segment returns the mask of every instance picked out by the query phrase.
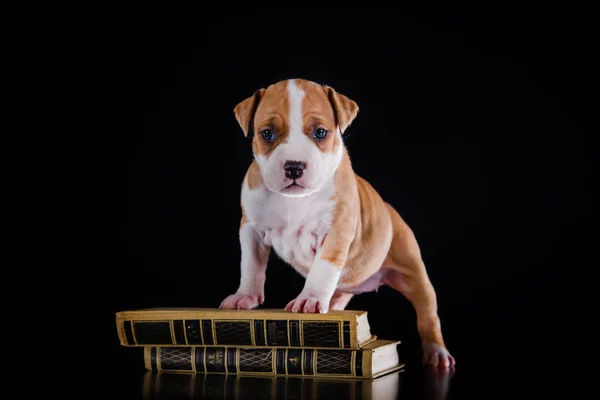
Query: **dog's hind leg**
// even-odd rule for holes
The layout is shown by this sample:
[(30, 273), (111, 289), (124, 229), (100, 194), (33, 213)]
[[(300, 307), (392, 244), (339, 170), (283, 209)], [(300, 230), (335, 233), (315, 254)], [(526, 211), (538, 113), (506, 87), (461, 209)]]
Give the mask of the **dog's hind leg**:
[(344, 310), (354, 295), (350, 293), (343, 292), (336, 290), (333, 295), (331, 299), (329, 308), (332, 310)]
[(440, 320), (437, 311), (437, 303), (436, 294), (428, 276), (416, 239), (412, 231), (395, 210), (388, 204), (393, 226), (393, 238), (391, 248), (384, 265), (387, 270), (384, 283), (401, 293), (410, 301), (416, 311), (418, 331), (422, 342), (424, 354), (424, 363), (434, 366), (451, 367), (455, 364), (455, 360), (447, 350), (443, 339)]

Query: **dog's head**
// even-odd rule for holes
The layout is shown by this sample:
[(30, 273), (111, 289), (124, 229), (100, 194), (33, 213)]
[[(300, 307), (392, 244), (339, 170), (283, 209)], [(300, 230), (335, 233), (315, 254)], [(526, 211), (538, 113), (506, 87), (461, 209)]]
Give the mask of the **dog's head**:
[(292, 79), (276, 83), (265, 89), (260, 89), (235, 107), (234, 114), (245, 135), (253, 134), (252, 149), (266, 187), (270, 190), (288, 196), (306, 196), (322, 189), (335, 172), (342, 158), (344, 145), (341, 136), (359, 112), (356, 103), (330, 87), (299, 79)]

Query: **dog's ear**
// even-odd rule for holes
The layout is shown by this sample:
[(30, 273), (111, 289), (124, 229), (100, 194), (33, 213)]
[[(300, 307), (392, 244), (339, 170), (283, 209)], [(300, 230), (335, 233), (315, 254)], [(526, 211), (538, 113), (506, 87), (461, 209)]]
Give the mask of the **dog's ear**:
[(243, 131), (244, 135), (246, 138), (253, 128), (253, 121), (256, 110), (265, 90), (261, 88), (254, 92), (252, 96), (244, 100), (238, 104), (234, 109), (235, 118), (239, 124)]
[(358, 104), (344, 95), (337, 92), (332, 88), (328, 86), (324, 86), (334, 111), (336, 120), (342, 135), (356, 117), (359, 110)]

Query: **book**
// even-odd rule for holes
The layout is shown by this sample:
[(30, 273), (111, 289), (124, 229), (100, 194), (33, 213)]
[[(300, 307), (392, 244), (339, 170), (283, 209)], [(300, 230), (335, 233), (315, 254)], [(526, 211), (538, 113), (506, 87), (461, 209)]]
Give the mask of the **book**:
[(300, 376), (354, 378), (373, 378), (393, 371), (403, 367), (399, 360), (397, 348), (399, 341), (377, 339), (357, 350), (278, 347), (265, 348), (234, 346), (145, 346), (144, 351), (144, 363), (147, 371), (153, 371), (232, 374), (244, 375), (283, 376)]
[(176, 373), (147, 371), (144, 376), (142, 386), (142, 398), (146, 400), (176, 399), (242, 399), (246, 398), (261, 399), (329, 400), (333, 399), (396, 400), (401, 392), (402, 384), (401, 376), (403, 369), (396, 371), (377, 378), (368, 380), (360, 379), (315, 378), (307, 377), (273, 377), (183, 373)]
[(118, 336), (122, 346), (179, 346), (200, 345), (274, 347), (279, 346), (344, 349), (357, 349), (377, 338), (372, 334), (366, 311), (339, 310), (326, 313), (293, 313), (278, 309), (228, 310), (208, 308), (154, 308), (138, 310), (122, 311), (116, 313), (116, 321)]

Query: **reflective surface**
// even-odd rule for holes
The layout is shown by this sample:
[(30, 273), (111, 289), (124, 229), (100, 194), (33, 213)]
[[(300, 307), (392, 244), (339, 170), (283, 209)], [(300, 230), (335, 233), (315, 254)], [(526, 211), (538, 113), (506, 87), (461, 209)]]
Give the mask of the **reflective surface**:
[(144, 370), (140, 349), (116, 348), (112, 356), (115, 367), (108, 371), (108, 379), (103, 374), (96, 384), (92, 381), (85, 384), (93, 391), (107, 389), (108, 398), (139, 399), (321, 399), (429, 399), (433, 400), (452, 399), (478, 399), (501, 398), (505, 399), (538, 398), (542, 396), (567, 396), (564, 398), (595, 397), (595, 385), (600, 357), (595, 347), (587, 345), (594, 337), (577, 339), (573, 337), (535, 337), (524, 333), (523, 337), (474, 337), (462, 346), (454, 346), (458, 362), (456, 369), (450, 370), (423, 368), (418, 361), (418, 357), (407, 358), (405, 370), (372, 380), (361, 380), (279, 377), (275, 378), (209, 374), (196, 374), (152, 373)]
[[(200, 399), (359, 399), (396, 400), (404, 397), (403, 389), (410, 389), (405, 380), (407, 375), (403, 372), (395, 372), (372, 380), (366, 379), (339, 379), (280, 377), (256, 377), (229, 375), (206, 374), (170, 373), (145, 372), (141, 388), (142, 398), (146, 400), (179, 398)], [(418, 397), (424, 399), (439, 400), (447, 398), (449, 386), (453, 371), (449, 370), (428, 370), (425, 374)]]
[(144, 399), (183, 398), (222, 399), (331, 399), (335, 398), (352, 399), (397, 399), (401, 388), (401, 374), (397, 372), (372, 380), (300, 378), (286, 377), (254, 377), (230, 375), (202, 374), (184, 374), (148, 372), (144, 377), (142, 392)]

